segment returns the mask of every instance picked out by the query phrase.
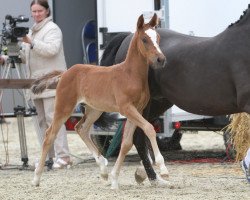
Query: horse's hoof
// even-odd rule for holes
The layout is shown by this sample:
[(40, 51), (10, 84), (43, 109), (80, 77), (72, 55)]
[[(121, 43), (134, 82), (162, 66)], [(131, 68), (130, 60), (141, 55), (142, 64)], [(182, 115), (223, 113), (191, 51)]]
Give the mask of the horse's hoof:
[(169, 178), (169, 174), (160, 174), (161, 178), (165, 180), (168, 180)]
[(135, 172), (135, 179), (138, 184), (142, 184), (143, 182), (147, 177), (147, 175), (143, 167), (138, 167)]
[(169, 178), (169, 172), (166, 167), (165, 169), (161, 170), (160, 173), (161, 178), (165, 179), (163, 180), (168, 180)]
[(150, 182), (152, 186), (157, 187), (155, 186), (159, 187), (159, 186), (163, 187), (167, 187), (172, 188), (171, 183), (170, 185), (169, 181), (167, 181), (162, 178), (158, 175), (157, 176), (155, 180), (151, 180)]

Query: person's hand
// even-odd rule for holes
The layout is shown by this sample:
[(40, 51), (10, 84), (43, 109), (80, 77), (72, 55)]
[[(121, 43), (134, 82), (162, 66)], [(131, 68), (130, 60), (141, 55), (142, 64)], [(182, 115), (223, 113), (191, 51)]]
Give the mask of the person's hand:
[(27, 35), (23, 37), (23, 42), (30, 44), (33, 42), (31, 40)]

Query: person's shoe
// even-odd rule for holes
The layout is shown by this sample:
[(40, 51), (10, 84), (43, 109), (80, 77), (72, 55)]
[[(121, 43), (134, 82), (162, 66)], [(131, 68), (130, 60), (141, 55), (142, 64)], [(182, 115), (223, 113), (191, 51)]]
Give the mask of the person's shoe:
[(244, 160), (243, 161), (242, 159), (241, 164), (242, 169), (246, 176), (247, 181), (248, 181), (249, 184), (250, 182), (250, 168), (248, 167), (247, 166)]
[(57, 169), (70, 168), (72, 164), (72, 161), (71, 163), (70, 159), (59, 158), (54, 162), (53, 167), (53, 169)]
[[(47, 171), (48, 171), (52, 170), (53, 166), (54, 163), (53, 158), (49, 158), (49, 160), (45, 161), (45, 165), (43, 165), (47, 167)], [(37, 159), (34, 164), (35, 170), (38, 166), (39, 162), (39, 160)]]

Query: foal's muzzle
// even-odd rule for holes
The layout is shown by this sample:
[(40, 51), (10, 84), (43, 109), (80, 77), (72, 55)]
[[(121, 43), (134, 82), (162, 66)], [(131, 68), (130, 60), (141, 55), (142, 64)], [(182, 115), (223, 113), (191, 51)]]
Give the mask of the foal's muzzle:
[(160, 55), (156, 57), (154, 62), (153, 63), (152, 67), (156, 69), (159, 68), (163, 68), (165, 66), (166, 62), (166, 57), (164, 55)]

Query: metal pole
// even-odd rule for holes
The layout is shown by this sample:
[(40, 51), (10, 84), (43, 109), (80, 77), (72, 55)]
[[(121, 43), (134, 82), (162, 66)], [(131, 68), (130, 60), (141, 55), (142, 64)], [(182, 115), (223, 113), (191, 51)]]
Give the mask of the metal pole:
[(164, 11), (164, 22), (163, 22), (161, 27), (164, 28), (168, 28), (170, 27), (169, 22), (169, 0), (161, 0), (161, 7)]

